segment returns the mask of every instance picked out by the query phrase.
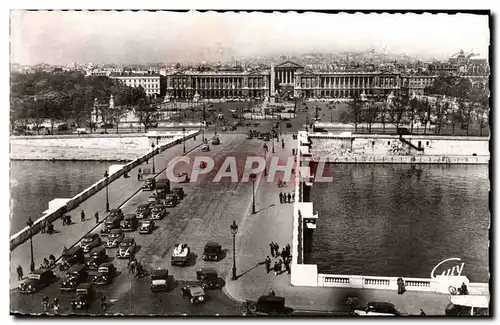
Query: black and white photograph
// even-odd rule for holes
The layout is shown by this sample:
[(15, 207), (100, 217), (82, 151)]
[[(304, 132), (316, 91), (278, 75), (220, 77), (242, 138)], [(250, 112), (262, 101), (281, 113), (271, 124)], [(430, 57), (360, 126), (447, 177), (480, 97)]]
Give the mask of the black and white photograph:
[(492, 13), (488, 10), (410, 12), (255, 10), (11, 10), (10, 15), (9, 100), (9, 254), (10, 316), (131, 316), (280, 317), (284, 318), (382, 316), (408, 317), (493, 316), (490, 297), (492, 278), (492, 141)]

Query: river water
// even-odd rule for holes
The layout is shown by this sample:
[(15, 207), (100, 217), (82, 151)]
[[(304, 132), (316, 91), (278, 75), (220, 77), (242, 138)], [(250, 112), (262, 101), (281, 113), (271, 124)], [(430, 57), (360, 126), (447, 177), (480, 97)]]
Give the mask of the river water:
[(445, 263), (436, 270), (437, 275), (458, 264), (465, 263), (462, 273), (473, 282), (487, 282), (489, 278), (489, 227), (490, 223), (489, 204), (489, 179), (487, 166), (403, 165), (329, 165), (334, 175), (333, 183), (315, 183), (312, 190), (314, 209), (319, 211), (319, 221), (313, 235), (312, 253), (306, 258), (306, 262), (317, 264), (319, 273), (333, 274), (368, 275), (429, 278), (434, 267), (443, 260), (451, 258), (461, 258), (460, 262), (453, 261)]
[(82, 191), (102, 178), (107, 167), (114, 163), (110, 162), (76, 161), (76, 162), (69, 161), (11, 161), (11, 183), (11, 190), (10, 207), (11, 211), (10, 234), (12, 235), (26, 226), (26, 220), (30, 217), (35, 220), (42, 216), (42, 212), (48, 209), (48, 203), (55, 198), (70, 198)]

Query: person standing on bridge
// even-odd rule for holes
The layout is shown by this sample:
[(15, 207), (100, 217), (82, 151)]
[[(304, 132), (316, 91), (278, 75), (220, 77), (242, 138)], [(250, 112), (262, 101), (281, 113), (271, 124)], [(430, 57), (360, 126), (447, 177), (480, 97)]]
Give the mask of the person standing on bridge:
[(84, 222), (85, 220), (85, 214), (83, 209), (81, 212), (81, 222)]
[(17, 270), (18, 280), (22, 280), (23, 278), (23, 270), (21, 266), (22, 265), (18, 265), (17, 269), (15, 270)]
[(96, 224), (100, 223), (99, 222), (99, 214), (97, 211), (94, 216), (96, 221)]

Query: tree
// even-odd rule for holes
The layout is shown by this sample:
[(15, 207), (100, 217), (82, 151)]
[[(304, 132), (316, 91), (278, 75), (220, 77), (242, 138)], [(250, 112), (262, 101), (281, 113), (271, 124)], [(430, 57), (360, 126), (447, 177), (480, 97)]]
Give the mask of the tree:
[(400, 125), (403, 121), (409, 105), (409, 97), (406, 95), (402, 95), (404, 96), (394, 98), (388, 107), (388, 115), (391, 122), (392, 123), (396, 126), (396, 130), (398, 131)]
[(385, 127), (388, 120), (388, 103), (383, 101), (381, 101), (379, 107), (379, 116), (378, 118), (382, 124), (383, 128), (383, 133), (385, 133)]
[(379, 103), (371, 102), (367, 102), (364, 106), (362, 117), (362, 121), (367, 124), (368, 128), (368, 132), (371, 133), (372, 127), (372, 125), (376, 122), (378, 115), (379, 117), (380, 109), (381, 105)]
[(139, 118), (139, 122), (144, 126), (145, 132), (147, 132), (148, 128), (153, 127), (158, 121), (159, 117), (159, 113), (153, 105), (151, 105), (147, 99), (140, 99), (137, 107), (135, 111), (135, 115)]
[(362, 108), (362, 101), (358, 98), (360, 97), (355, 96), (348, 106), (348, 110), (342, 113), (341, 113), (340, 117), (341, 121), (345, 123), (349, 123), (353, 124), (355, 128), (355, 132), (357, 132), (358, 125), (362, 122), (362, 113), (363, 115)]
[(458, 111), (462, 129), (466, 130), (467, 135), (469, 135), (469, 129), (472, 123), (473, 119), (473, 115), (474, 107), (472, 103), (464, 101), (465, 100), (460, 100), (458, 106)]
[(415, 120), (417, 116), (417, 113), (419, 104), (419, 100), (417, 97), (413, 97), (409, 102), (409, 104), (407, 114), (407, 118), (410, 123), (410, 132), (413, 133), (413, 129)]
[(434, 108), (433, 121), (436, 126), (437, 133), (439, 134), (441, 131), (442, 126), (445, 118), (448, 113), (449, 106), (448, 102), (444, 101), (437, 101), (434, 106)]
[(429, 124), (431, 117), (431, 103), (426, 99), (422, 100), (419, 100), (419, 103), (417, 107), (417, 115), (419, 119), (420, 123), (424, 124), (424, 135), (425, 135), (427, 131), (427, 127)]

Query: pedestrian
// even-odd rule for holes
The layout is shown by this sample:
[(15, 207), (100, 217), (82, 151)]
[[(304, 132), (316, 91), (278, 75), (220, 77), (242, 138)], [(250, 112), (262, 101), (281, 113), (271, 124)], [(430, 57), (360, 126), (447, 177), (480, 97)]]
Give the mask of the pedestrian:
[(274, 292), (273, 288), (271, 288), (269, 294), (269, 296), (276, 296), (275, 292)]
[(274, 265), (274, 273), (276, 277), (278, 275), (279, 267), (278, 262), (275, 262)]
[(420, 316), (426, 316), (426, 314), (423, 309), (420, 309)]
[(287, 272), (287, 274), (291, 274), (290, 261), (288, 258), (287, 259), (286, 258), (284, 262), (285, 264), (285, 268)]
[(85, 214), (83, 209), (81, 212), (81, 222), (84, 222), (85, 220)]
[(460, 294), (463, 295), (468, 295), (468, 289), (466, 284), (464, 283), (466, 282), (463, 282), (460, 288)]
[(275, 244), (275, 248), (276, 256), (280, 255), (279, 254), (279, 246), (276, 242)]
[(48, 222), (47, 227), (47, 232), (49, 235), (53, 235), (52, 234), (54, 230), (54, 227), (52, 223)]
[(285, 246), (282, 250), (281, 256), (285, 258), (287, 257), (287, 254)]
[(290, 258), (291, 255), (291, 248), (289, 244), (286, 245), (287, 254)]
[(17, 270), (18, 280), (22, 280), (23, 278), (23, 270), (21, 266), (22, 265), (18, 265)]
[(59, 309), (59, 302), (57, 296), (55, 299), (54, 297), (53, 304), (53, 309), (55, 314), (57, 314)]
[(94, 216), (96, 221), (96, 224), (100, 223), (99, 222), (99, 215), (97, 211)]
[(287, 195), (288, 203), (291, 203), (291, 195), (289, 192)]
[(51, 267), (55, 266), (56, 260), (55, 256), (52, 254), (50, 254), (49, 257), (49, 266)]
[(405, 290), (404, 284), (404, 280), (402, 278), (398, 278), (397, 280), (398, 290), (398, 294), (403, 294)]
[(63, 215), (61, 219), (62, 219), (62, 225), (65, 226), (66, 224), (66, 215)]
[(48, 259), (46, 258), (43, 259), (43, 264), (44, 268), (48, 268), (50, 264), (49, 263)]
[(67, 221), (68, 225), (71, 225), (72, 224), (71, 215), (68, 214), (67, 217)]
[(64, 246), (63, 249), (63, 254), (61, 255), (65, 255), (67, 251), (68, 250), (66, 246)]
[(282, 149), (285, 149), (285, 146), (283, 138), (282, 141)]
[(295, 150), (296, 149), (292, 148), (292, 156), (295, 156)]
[(275, 257), (274, 256), (274, 243), (272, 242), (269, 244), (270, 248), (271, 256)]
[(281, 191), (279, 194), (280, 203), (282, 204), (283, 202), (283, 194)]
[(45, 295), (42, 299), (42, 303), (41, 301), (43, 312), (45, 313), (47, 311), (49, 303), (49, 298), (46, 296)]
[(271, 264), (271, 260), (269, 256), (267, 256), (265, 260), (266, 273), (268, 274), (270, 271)]
[(104, 312), (106, 309), (107, 301), (106, 303), (106, 298), (103, 293), (101, 296), (101, 312)]
[(294, 202), (294, 197), (295, 193), (293, 191), (292, 193), (292, 202)]
[(43, 220), (41, 224), (41, 233), (45, 233), (46, 229), (46, 220)]

